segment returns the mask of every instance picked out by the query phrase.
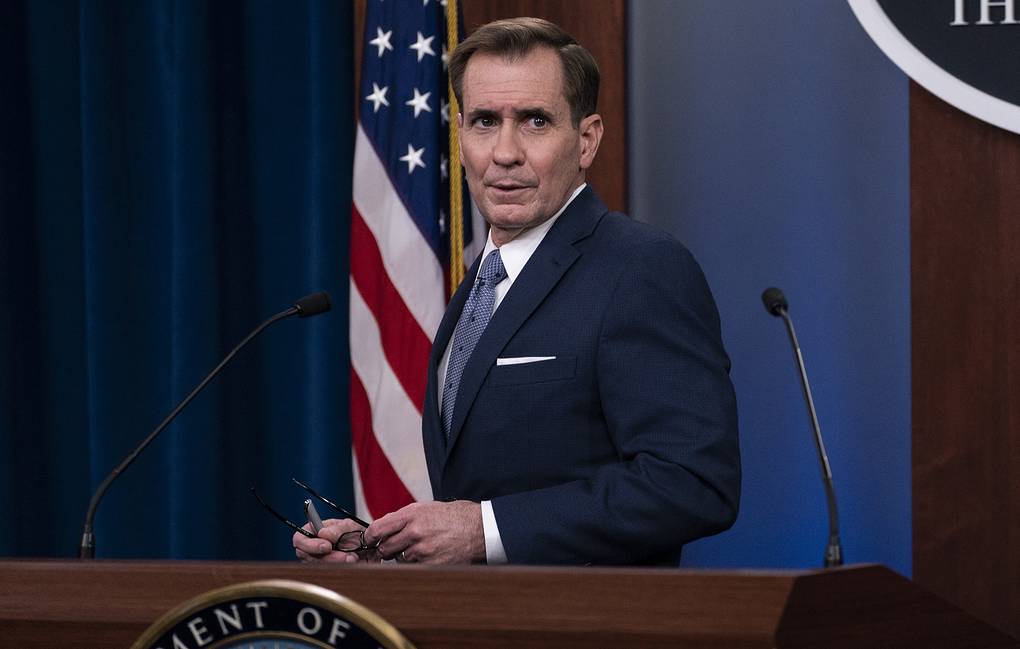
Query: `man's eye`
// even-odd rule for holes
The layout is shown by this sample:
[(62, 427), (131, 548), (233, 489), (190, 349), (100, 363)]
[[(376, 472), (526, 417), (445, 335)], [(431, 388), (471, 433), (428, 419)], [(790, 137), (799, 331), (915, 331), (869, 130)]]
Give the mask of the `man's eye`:
[(547, 125), (547, 121), (544, 117), (536, 116), (531, 119), (531, 121), (533, 126), (537, 128), (543, 128)]
[(479, 125), (485, 128), (490, 128), (495, 125), (495, 120), (490, 117), (482, 117), (475, 121)]

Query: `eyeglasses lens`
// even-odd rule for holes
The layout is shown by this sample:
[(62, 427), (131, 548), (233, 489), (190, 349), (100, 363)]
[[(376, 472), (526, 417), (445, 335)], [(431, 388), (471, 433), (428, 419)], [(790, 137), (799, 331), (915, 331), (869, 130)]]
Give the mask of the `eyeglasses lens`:
[(362, 531), (352, 531), (341, 535), (334, 547), (340, 551), (352, 552), (364, 549)]

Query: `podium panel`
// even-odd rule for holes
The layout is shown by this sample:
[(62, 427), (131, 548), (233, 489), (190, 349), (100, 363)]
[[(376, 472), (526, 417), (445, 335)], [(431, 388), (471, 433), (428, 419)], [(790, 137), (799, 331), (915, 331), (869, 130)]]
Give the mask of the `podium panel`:
[(1020, 647), (1019, 643), (881, 566), (856, 566), (826, 572), (698, 571), (664, 569), (500, 567), (445, 568), (409, 565), (331, 566), (282, 563), (74, 561), (14, 561), (0, 562), (0, 633), (5, 646), (81, 648), (128, 647), (159, 617), (188, 599), (226, 585), (266, 579), (288, 579), (321, 586), (353, 599), (394, 624), (417, 648), (518, 647), (538, 648), (639, 647), (746, 648), (787, 647)]

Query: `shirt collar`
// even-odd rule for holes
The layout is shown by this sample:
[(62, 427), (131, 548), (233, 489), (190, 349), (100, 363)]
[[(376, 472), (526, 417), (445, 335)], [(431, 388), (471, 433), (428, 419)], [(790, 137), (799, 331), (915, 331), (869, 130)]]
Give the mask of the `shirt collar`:
[[(566, 209), (588, 184), (583, 182), (572, 194), (558, 211), (550, 218), (541, 224), (526, 230), (512, 240), (499, 247), (501, 260), (512, 284), (516, 278), (553, 225)], [(482, 256), (483, 261), (497, 246), (492, 242), (491, 227)]]

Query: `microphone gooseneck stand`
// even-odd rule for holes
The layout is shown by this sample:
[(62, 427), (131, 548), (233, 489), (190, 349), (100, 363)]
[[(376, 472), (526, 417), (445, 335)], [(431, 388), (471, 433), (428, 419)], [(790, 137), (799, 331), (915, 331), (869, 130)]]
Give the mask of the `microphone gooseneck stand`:
[(788, 303), (782, 291), (777, 288), (768, 288), (762, 295), (762, 300), (768, 312), (784, 321), (794, 353), (814, 435), (814, 439), (819, 458), (828, 507), (829, 537), (822, 564), (827, 568), (843, 565), (843, 554), (839, 532), (838, 510), (831, 469), (825, 448), (809, 384), (803, 357), (795, 332), (792, 320), (788, 313)]
[(262, 323), (229, 352), (226, 356), (177, 406), (100, 484), (91, 498), (86, 514), (79, 551), (79, 559), (94, 559), (96, 545), (93, 530), (93, 520), (100, 501), (116, 478), (132, 464), (135, 460), (180, 413), (233, 358), (236, 354), (265, 329), (278, 321), (297, 315), (302, 318), (313, 316), (329, 310), (331, 305), (328, 294), (324, 292), (317, 292), (301, 298), (291, 307), (273, 316)]

